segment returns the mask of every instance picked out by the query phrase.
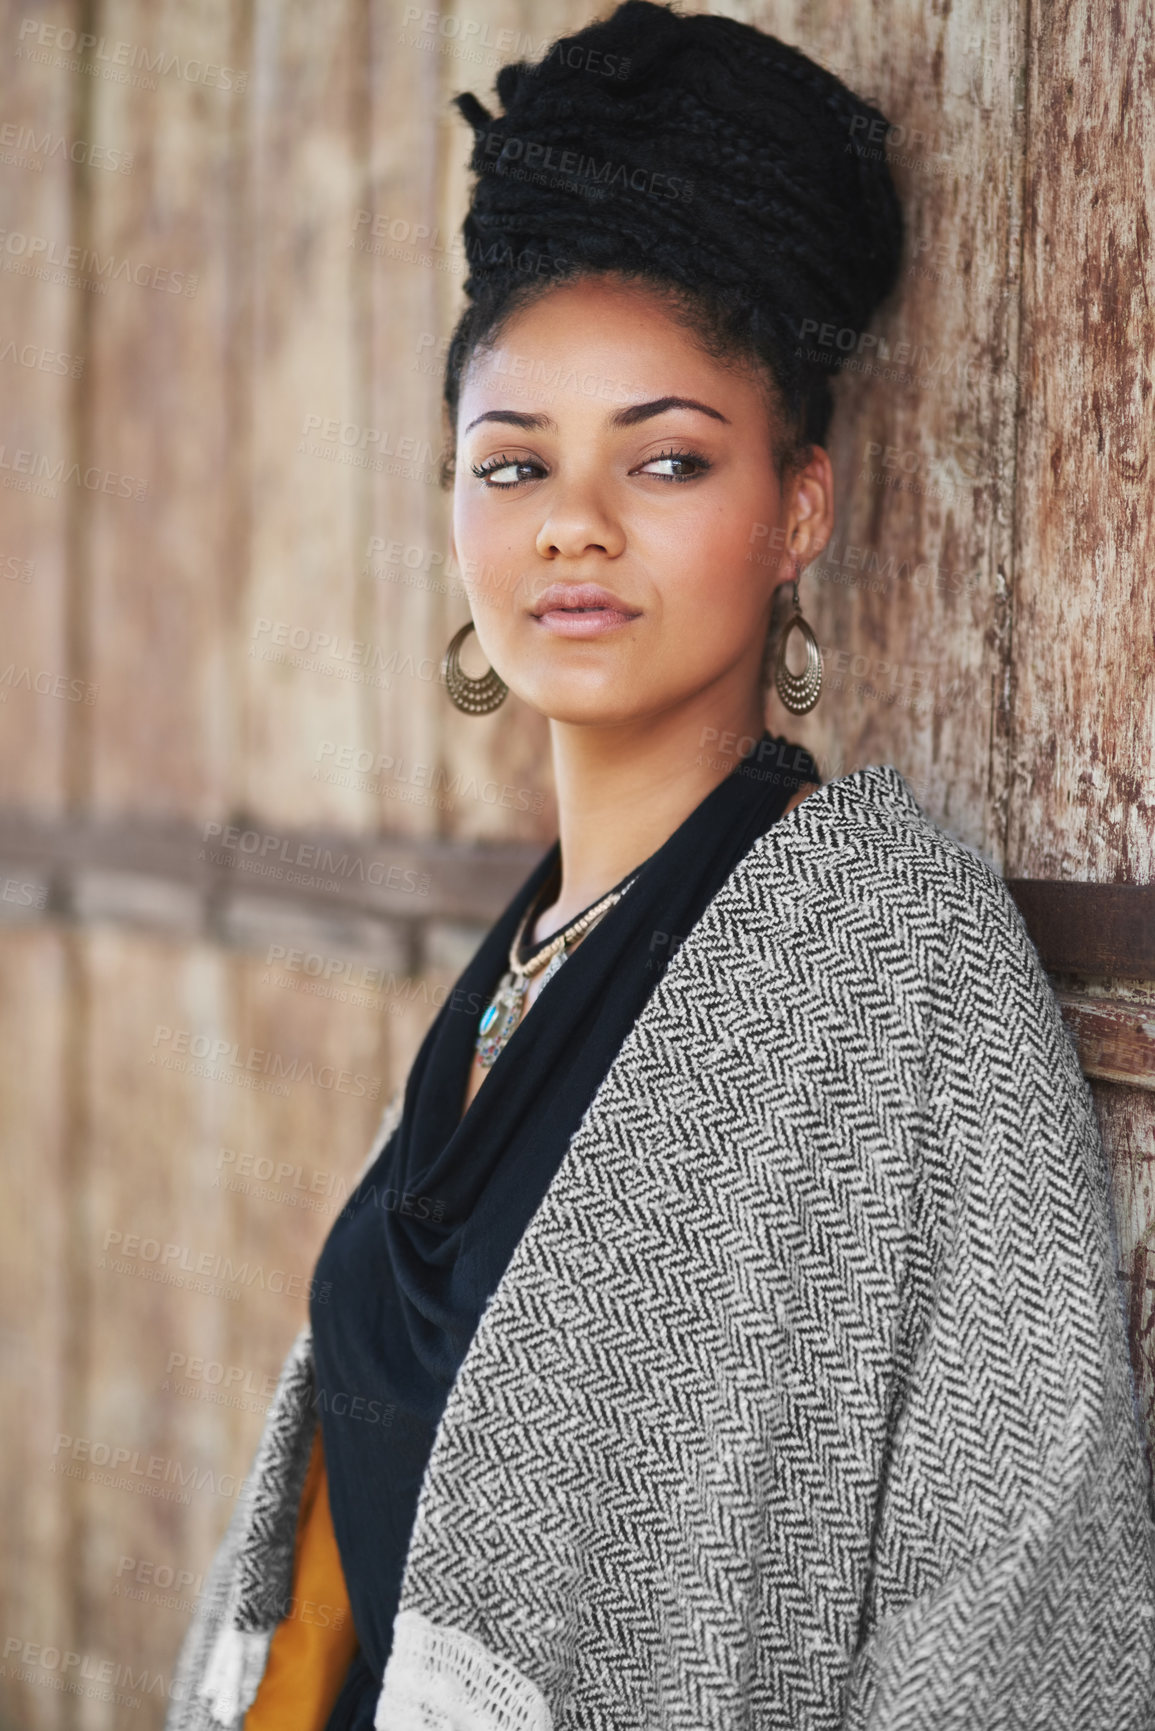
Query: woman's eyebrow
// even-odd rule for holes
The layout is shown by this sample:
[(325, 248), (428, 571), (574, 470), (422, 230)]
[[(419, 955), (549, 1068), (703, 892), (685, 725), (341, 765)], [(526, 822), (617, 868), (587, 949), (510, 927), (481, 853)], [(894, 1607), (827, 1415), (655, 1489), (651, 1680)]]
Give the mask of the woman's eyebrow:
[[(719, 410), (694, 399), (671, 395), (646, 402), (628, 405), (614, 412), (609, 418), (610, 427), (628, 427), (676, 408), (688, 409), (700, 412), (728, 425), (730, 421)], [(551, 416), (543, 413), (528, 413), (511, 409), (495, 409), (478, 416), (463, 430), (467, 433), (483, 422), (499, 422), (527, 430), (557, 430), (557, 424)]]

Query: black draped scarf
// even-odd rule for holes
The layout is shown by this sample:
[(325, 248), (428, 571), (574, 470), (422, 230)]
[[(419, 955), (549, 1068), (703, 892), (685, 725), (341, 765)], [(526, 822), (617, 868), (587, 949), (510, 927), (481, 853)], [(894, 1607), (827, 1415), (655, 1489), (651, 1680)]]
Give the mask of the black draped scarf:
[(390, 1648), (410, 1535), (429, 1452), (449, 1393), (481, 1317), (602, 1081), (670, 959), (752, 844), (772, 826), (802, 783), (821, 781), (815, 761), (801, 748), (765, 732), (638, 870), (621, 900), (595, 924), (542, 990), (513, 1033), (463, 1116), (462, 1109), (480, 1019), (508, 963), (509, 947), (521, 917), (560, 863), (560, 842), (554, 841), (487, 935), (432, 1022), (409, 1073), (400, 1123), (332, 1227), (318, 1261), (311, 1313), (320, 1418), (333, 1524), (360, 1645), (327, 1731), (369, 1731)]

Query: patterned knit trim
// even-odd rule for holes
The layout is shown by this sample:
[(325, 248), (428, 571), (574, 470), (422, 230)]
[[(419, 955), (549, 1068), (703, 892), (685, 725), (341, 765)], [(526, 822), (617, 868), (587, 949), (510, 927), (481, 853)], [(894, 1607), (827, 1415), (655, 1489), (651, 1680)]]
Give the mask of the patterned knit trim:
[(286, 1360), (269, 1412), (251, 1475), (248, 1511), (233, 1584), (233, 1613), (228, 1620), (242, 1634), (271, 1630), (281, 1618), (290, 1599), (297, 1519), (316, 1421), (313, 1409), (314, 1379), (311, 1332), (307, 1324), (301, 1330)]
[(231, 1727), (237, 1725), (254, 1700), (266, 1667), (273, 1629), (251, 1633), (242, 1633), (226, 1626), (219, 1633), (209, 1658), (200, 1694), (210, 1707), (214, 1717), (222, 1726)]
[(522, 1672), (466, 1632), (436, 1623), (416, 1610), (400, 1611), (395, 1620), (393, 1644), (375, 1716), (375, 1731), (553, 1731), (553, 1717), (544, 1696)]

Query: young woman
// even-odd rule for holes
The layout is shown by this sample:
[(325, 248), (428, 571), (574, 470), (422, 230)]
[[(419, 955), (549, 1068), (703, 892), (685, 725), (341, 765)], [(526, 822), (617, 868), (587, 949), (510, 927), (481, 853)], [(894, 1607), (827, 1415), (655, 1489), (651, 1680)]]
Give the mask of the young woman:
[(478, 179), (464, 233), (472, 270), (445, 377), (455, 546), (489, 673), (466, 675), (453, 638), (444, 667), (452, 701), (484, 714), (509, 692), (550, 720), (560, 833), (471, 960), (429, 1032), (319, 1261), (311, 1322), (290, 1353), (254, 1468), (183, 1653), (169, 1724), (269, 1731), (728, 1728), (1151, 1726), (1155, 1548), (1114, 1260), (1108, 1185), (1090, 1097), (1034, 949), (998, 876), (922, 812), (896, 769), (880, 764), (823, 784), (810, 756), (764, 727), (766, 671), (798, 714), (819, 697), (821, 654), (806, 624), (807, 671), (792, 671), (771, 618), (776, 594), (821, 552), (832, 530), (828, 377), (799, 340), (808, 320), (861, 331), (896, 278), (903, 228), (886, 164), (855, 146), (878, 114), (800, 53), (737, 21), (628, 0), (612, 16), (499, 75), (500, 118), (463, 95)]

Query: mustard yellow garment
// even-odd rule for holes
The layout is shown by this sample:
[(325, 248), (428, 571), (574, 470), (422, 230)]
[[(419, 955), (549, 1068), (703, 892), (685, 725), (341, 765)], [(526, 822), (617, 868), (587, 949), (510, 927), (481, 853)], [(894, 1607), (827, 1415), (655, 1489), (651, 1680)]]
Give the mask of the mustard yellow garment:
[(318, 1426), (307, 1472), (298, 1519), (290, 1613), (274, 1631), (264, 1675), (254, 1701), (244, 1719), (244, 1731), (323, 1731), (358, 1645), (331, 1519), (321, 1433)]

